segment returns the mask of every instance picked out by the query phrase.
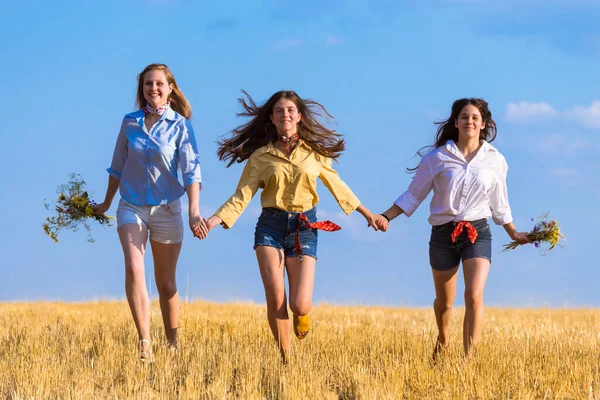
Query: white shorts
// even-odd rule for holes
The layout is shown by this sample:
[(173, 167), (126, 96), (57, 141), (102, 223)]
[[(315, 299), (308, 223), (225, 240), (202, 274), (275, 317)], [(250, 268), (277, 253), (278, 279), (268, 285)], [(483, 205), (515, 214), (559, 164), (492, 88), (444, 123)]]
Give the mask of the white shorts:
[(161, 243), (168, 244), (176, 244), (183, 241), (183, 224), (180, 199), (177, 199), (167, 204), (156, 206), (139, 206), (132, 204), (121, 198), (117, 210), (117, 229), (126, 224), (136, 224), (150, 231), (150, 240)]

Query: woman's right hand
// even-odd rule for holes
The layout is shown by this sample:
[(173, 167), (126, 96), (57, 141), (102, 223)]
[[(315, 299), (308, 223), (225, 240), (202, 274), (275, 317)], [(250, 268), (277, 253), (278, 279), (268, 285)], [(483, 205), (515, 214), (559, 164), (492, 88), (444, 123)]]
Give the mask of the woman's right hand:
[(103, 203), (92, 205), (92, 209), (93, 209), (95, 215), (105, 214), (104, 213), (109, 209), (111, 204), (109, 203), (103, 202)]
[(212, 216), (204, 220), (207, 226), (209, 232), (216, 226), (221, 224), (222, 223), (222, 219), (215, 215)]

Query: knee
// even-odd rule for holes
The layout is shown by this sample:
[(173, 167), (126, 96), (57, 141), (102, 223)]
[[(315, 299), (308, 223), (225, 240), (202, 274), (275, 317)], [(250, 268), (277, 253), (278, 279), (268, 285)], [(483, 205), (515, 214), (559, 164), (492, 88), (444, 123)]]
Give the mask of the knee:
[(292, 310), (293, 314), (300, 316), (306, 315), (311, 311), (312, 307), (312, 302), (309, 300), (296, 300), (291, 302), (290, 303), (290, 309)]
[(157, 289), (160, 297), (166, 298), (169, 299), (173, 297), (177, 293), (177, 289), (176, 282), (173, 280), (174, 281), (162, 282), (159, 284), (157, 284)]
[(483, 292), (481, 291), (470, 289), (469, 288), (465, 290), (464, 298), (465, 300), (465, 306), (468, 308), (473, 308), (484, 305), (483, 304)]
[(125, 268), (127, 277), (137, 280), (138, 279), (146, 280), (145, 279), (144, 262), (134, 261), (126, 261), (126, 263)]
[(277, 295), (279, 294), (275, 294), (271, 296), (267, 296), (266, 302), (267, 304), (268, 311), (273, 312), (277, 312), (283, 310), (285, 310), (287, 306), (285, 294)]
[(434, 301), (434, 309), (441, 312), (445, 312), (451, 310), (453, 305), (453, 299), (445, 298), (444, 299), (436, 298)]

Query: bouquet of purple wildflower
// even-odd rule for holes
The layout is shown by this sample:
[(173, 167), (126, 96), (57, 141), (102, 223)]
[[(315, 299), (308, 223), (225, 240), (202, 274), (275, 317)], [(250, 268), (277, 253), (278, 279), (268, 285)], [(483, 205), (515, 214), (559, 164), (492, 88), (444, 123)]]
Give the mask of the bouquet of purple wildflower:
[[(547, 212), (537, 218), (537, 222), (527, 236), (534, 244), (536, 248), (539, 248), (541, 253), (544, 255), (558, 245), (559, 241), (564, 238), (556, 221), (549, 219), (549, 212)], [(503, 251), (512, 250), (522, 244), (517, 241), (513, 241), (504, 245)], [(548, 243), (549, 248), (544, 247), (540, 247), (544, 243)], [(531, 220), (534, 221), (533, 217)]]

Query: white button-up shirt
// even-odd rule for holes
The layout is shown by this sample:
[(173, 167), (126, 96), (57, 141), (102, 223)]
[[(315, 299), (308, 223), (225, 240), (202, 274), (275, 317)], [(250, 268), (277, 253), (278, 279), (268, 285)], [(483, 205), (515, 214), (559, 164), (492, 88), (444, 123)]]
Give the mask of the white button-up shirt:
[(449, 140), (446, 144), (430, 152), (422, 158), (411, 183), (407, 191), (394, 202), (404, 211), (407, 216), (411, 216), (418, 207), (433, 189), (433, 197), (430, 207), (430, 216), (428, 220), (431, 225), (440, 225), (453, 221), (473, 221), (492, 217), (496, 224), (503, 225), (512, 222), (512, 217), (507, 194), (506, 176), (508, 167), (504, 156), (490, 144), (484, 141), (481, 147), (471, 161), (467, 162), (462, 154), (453, 141)]

